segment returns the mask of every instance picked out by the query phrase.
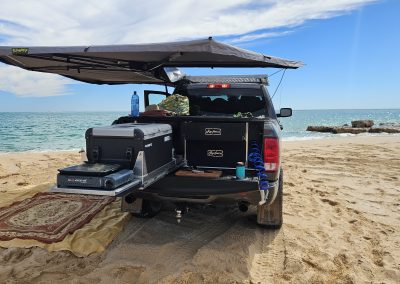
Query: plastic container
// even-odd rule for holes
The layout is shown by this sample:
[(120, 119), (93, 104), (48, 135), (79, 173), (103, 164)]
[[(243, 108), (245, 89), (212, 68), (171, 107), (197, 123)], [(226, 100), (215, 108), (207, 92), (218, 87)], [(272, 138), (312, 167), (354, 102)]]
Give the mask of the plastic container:
[(138, 117), (139, 115), (139, 96), (138, 96), (136, 91), (133, 92), (131, 99), (131, 116), (134, 117)]
[(243, 162), (238, 162), (236, 166), (236, 178), (240, 180), (245, 178), (245, 166)]

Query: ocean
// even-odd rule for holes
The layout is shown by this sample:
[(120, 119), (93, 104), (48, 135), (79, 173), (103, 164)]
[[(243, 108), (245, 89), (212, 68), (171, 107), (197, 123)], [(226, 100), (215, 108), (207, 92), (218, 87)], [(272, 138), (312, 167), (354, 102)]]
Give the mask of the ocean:
[[(77, 150), (85, 147), (85, 132), (88, 128), (97, 126), (110, 125), (116, 118), (128, 114), (125, 112), (31, 112), (27, 113), (21, 112), (0, 112), (0, 152), (40, 151), (57, 150)], [(354, 136), (349, 134), (337, 135), (323, 133), (307, 132), (306, 129), (308, 125), (337, 125), (350, 124), (351, 120), (366, 119), (372, 119), (377, 124), (385, 122), (395, 122), (400, 123), (400, 109), (387, 109), (383, 110), (298, 110), (293, 112), (293, 116), (289, 118), (281, 118), (280, 121), (283, 127), (283, 140), (289, 141), (294, 140), (320, 139), (347, 136)], [(374, 136), (379, 135), (386, 135), (384, 134), (374, 134)], [(371, 134), (358, 134), (361, 135), (373, 135)]]

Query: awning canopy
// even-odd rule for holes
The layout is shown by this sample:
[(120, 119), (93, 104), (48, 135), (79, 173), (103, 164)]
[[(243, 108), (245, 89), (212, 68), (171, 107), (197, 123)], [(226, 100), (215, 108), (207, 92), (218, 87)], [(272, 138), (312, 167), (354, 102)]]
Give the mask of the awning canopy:
[(129, 83), (158, 84), (172, 84), (180, 78), (179, 70), (170, 67), (266, 67), (294, 69), (303, 66), (301, 62), (283, 59), (270, 56), (236, 47), (210, 39), (178, 42), (126, 45), (82, 46), (38, 47), (0, 47), (0, 61), (12, 65), (28, 70), (42, 72), (59, 74), (66, 77), (85, 82), (97, 84), (125, 84)]

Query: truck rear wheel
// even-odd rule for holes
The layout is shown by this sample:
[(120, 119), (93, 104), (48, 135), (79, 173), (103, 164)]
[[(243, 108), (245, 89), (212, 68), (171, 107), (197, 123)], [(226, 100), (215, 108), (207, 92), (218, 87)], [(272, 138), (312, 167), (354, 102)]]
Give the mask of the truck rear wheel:
[(283, 221), (283, 171), (281, 168), (279, 179), (278, 190), (276, 198), (272, 204), (268, 205), (257, 205), (257, 222), (260, 226), (271, 229), (277, 229), (281, 228)]

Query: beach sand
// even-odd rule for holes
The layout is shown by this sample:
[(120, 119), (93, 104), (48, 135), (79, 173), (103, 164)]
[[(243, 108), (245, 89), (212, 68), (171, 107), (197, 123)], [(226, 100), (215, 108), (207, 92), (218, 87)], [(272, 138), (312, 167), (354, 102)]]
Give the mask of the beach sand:
[[(40, 248), (0, 248), (0, 283), (7, 283), (140, 283), (328, 283), (399, 283), (400, 274), (400, 137), (356, 137), (283, 143), (284, 193), (284, 224), (281, 230), (274, 231), (261, 229), (254, 224), (254, 209), (242, 214), (235, 208), (209, 208), (204, 210), (196, 209), (184, 216), (181, 224), (176, 223), (174, 212), (164, 211), (153, 219), (131, 219), (123, 231), (103, 253), (79, 258), (68, 252), (49, 252)], [(57, 169), (81, 161), (77, 152), (50, 152), (46, 153), (20, 153), (0, 154), (0, 192), (16, 191), (23, 186), (55, 181)]]

